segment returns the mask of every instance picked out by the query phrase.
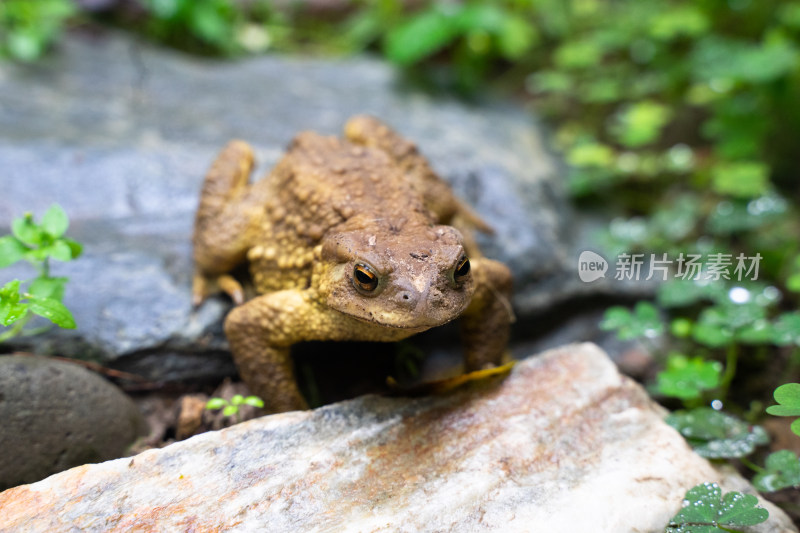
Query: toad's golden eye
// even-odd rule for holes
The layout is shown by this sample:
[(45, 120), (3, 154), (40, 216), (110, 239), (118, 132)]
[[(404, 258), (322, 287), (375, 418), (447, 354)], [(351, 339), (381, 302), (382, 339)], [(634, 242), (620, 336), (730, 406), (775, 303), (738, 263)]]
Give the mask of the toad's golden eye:
[(378, 276), (372, 267), (364, 263), (357, 263), (354, 268), (353, 277), (353, 283), (356, 288), (357, 289), (364, 292), (373, 292), (378, 286), (379, 281)]
[(455, 269), (454, 274), (454, 281), (459, 284), (463, 282), (468, 276), (470, 272), (470, 264), (469, 259), (464, 255), (459, 261)]

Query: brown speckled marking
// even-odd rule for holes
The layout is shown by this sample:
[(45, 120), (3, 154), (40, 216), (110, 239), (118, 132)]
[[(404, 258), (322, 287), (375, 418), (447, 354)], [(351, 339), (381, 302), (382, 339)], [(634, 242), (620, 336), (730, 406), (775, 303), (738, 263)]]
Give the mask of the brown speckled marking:
[[(268, 409), (276, 412), (307, 407), (295, 384), (289, 350), (292, 344), (307, 340), (348, 340), (395, 341), (447, 322), (462, 314), (467, 368), (476, 369), (499, 363), (506, 345), (511, 314), (507, 306), (512, 282), (506, 266), (482, 257), (471, 236), (471, 229), (490, 230), (482, 220), (454, 196), (448, 184), (437, 176), (415, 146), (372, 117), (355, 117), (345, 126), (346, 140), (304, 132), (294, 138), (286, 155), (265, 179), (247, 184), (253, 164), (252, 149), (242, 141), (231, 141), (222, 151), (206, 176), (197, 214), (193, 241), (195, 263), (194, 300), (197, 304), (209, 293), (222, 289), (242, 304), (243, 290), (228, 272), (247, 259), (258, 296), (234, 309), (226, 319), (225, 330), (242, 377), (254, 393), (264, 398)], [(355, 264), (367, 263), (377, 274), (381, 282), (372, 294), (357, 290), (353, 282)], [(473, 257), (471, 274), (454, 282), (454, 270), (466, 252)]]

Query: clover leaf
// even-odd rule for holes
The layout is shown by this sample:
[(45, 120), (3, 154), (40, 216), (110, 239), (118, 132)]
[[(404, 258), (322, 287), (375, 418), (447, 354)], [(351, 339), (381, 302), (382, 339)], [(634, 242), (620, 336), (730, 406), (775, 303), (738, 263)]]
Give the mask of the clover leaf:
[(733, 416), (716, 411), (708, 407), (701, 407), (688, 411), (677, 411), (669, 415), (666, 420), (668, 424), (680, 432), (699, 455), (710, 459), (742, 457), (752, 453), (756, 446), (769, 443), (769, 439), (765, 430), (759, 426), (748, 424)]
[(672, 354), (668, 357), (666, 370), (659, 372), (656, 385), (657, 392), (665, 396), (674, 397), (686, 400), (700, 397), (702, 391), (713, 389), (719, 386), (722, 366), (718, 361), (707, 361), (700, 357), (689, 358), (681, 354)]
[(769, 515), (767, 510), (757, 506), (758, 500), (755, 496), (738, 492), (729, 492), (723, 495), (718, 483), (703, 483), (692, 488), (687, 492), (682, 503), (683, 507), (681, 511), (672, 518), (666, 529), (667, 533), (713, 533), (728, 530), (722, 528), (732, 528), (749, 526), (761, 523), (768, 519)]
[(769, 455), (766, 460), (765, 464), (766, 468), (763, 472), (759, 472), (753, 479), (753, 484), (759, 491), (766, 492), (772, 492), (786, 488), (796, 486), (800, 486), (800, 460), (796, 454), (789, 450), (780, 450)]
[(772, 326), (772, 341), (776, 344), (782, 346), (794, 344), (800, 347), (800, 313), (796, 312), (782, 313)]
[[(779, 405), (770, 406), (765, 410), (770, 414), (776, 416), (800, 416), (800, 383), (791, 383), (782, 385), (775, 389), (774, 396)], [(791, 424), (791, 430), (796, 434), (800, 436), (800, 417)]]
[(653, 338), (663, 333), (664, 325), (656, 307), (649, 302), (643, 301), (637, 303), (632, 312), (625, 307), (617, 306), (609, 308), (606, 312), (600, 326), (604, 331), (617, 330), (617, 337), (622, 340), (628, 340), (643, 337)]

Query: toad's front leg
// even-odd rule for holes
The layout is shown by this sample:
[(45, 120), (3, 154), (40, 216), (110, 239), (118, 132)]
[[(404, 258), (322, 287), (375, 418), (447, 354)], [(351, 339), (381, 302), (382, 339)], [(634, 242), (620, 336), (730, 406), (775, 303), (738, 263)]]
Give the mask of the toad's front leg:
[(227, 316), (224, 327), (233, 355), (241, 376), (252, 392), (264, 400), (266, 409), (271, 412), (278, 412), (307, 409), (308, 405), (299, 392), (290, 355), (290, 347), (297, 342), (316, 340), (397, 340), (411, 334), (398, 331), (395, 338), (387, 338), (378, 331), (320, 303), (313, 289), (279, 291), (259, 296), (233, 309)]
[(510, 271), (503, 263), (485, 258), (476, 258), (471, 260), (473, 276), (475, 280), (475, 292), (469, 305), (461, 316), (462, 337), (465, 351), (465, 364), (467, 371), (479, 370), (501, 364), (509, 340), (510, 325), (514, 319), (510, 303), (512, 280)]

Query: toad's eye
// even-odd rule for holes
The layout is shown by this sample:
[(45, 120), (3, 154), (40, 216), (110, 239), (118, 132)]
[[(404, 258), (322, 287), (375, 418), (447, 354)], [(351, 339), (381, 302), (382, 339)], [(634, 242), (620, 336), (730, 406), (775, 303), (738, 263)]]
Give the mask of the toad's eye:
[(368, 293), (374, 291), (378, 286), (379, 281), (378, 276), (372, 267), (364, 263), (357, 263), (354, 268), (353, 277), (353, 284), (359, 291)]
[(459, 261), (455, 269), (454, 274), (454, 281), (459, 284), (466, 280), (470, 272), (470, 264), (469, 259), (464, 255)]

